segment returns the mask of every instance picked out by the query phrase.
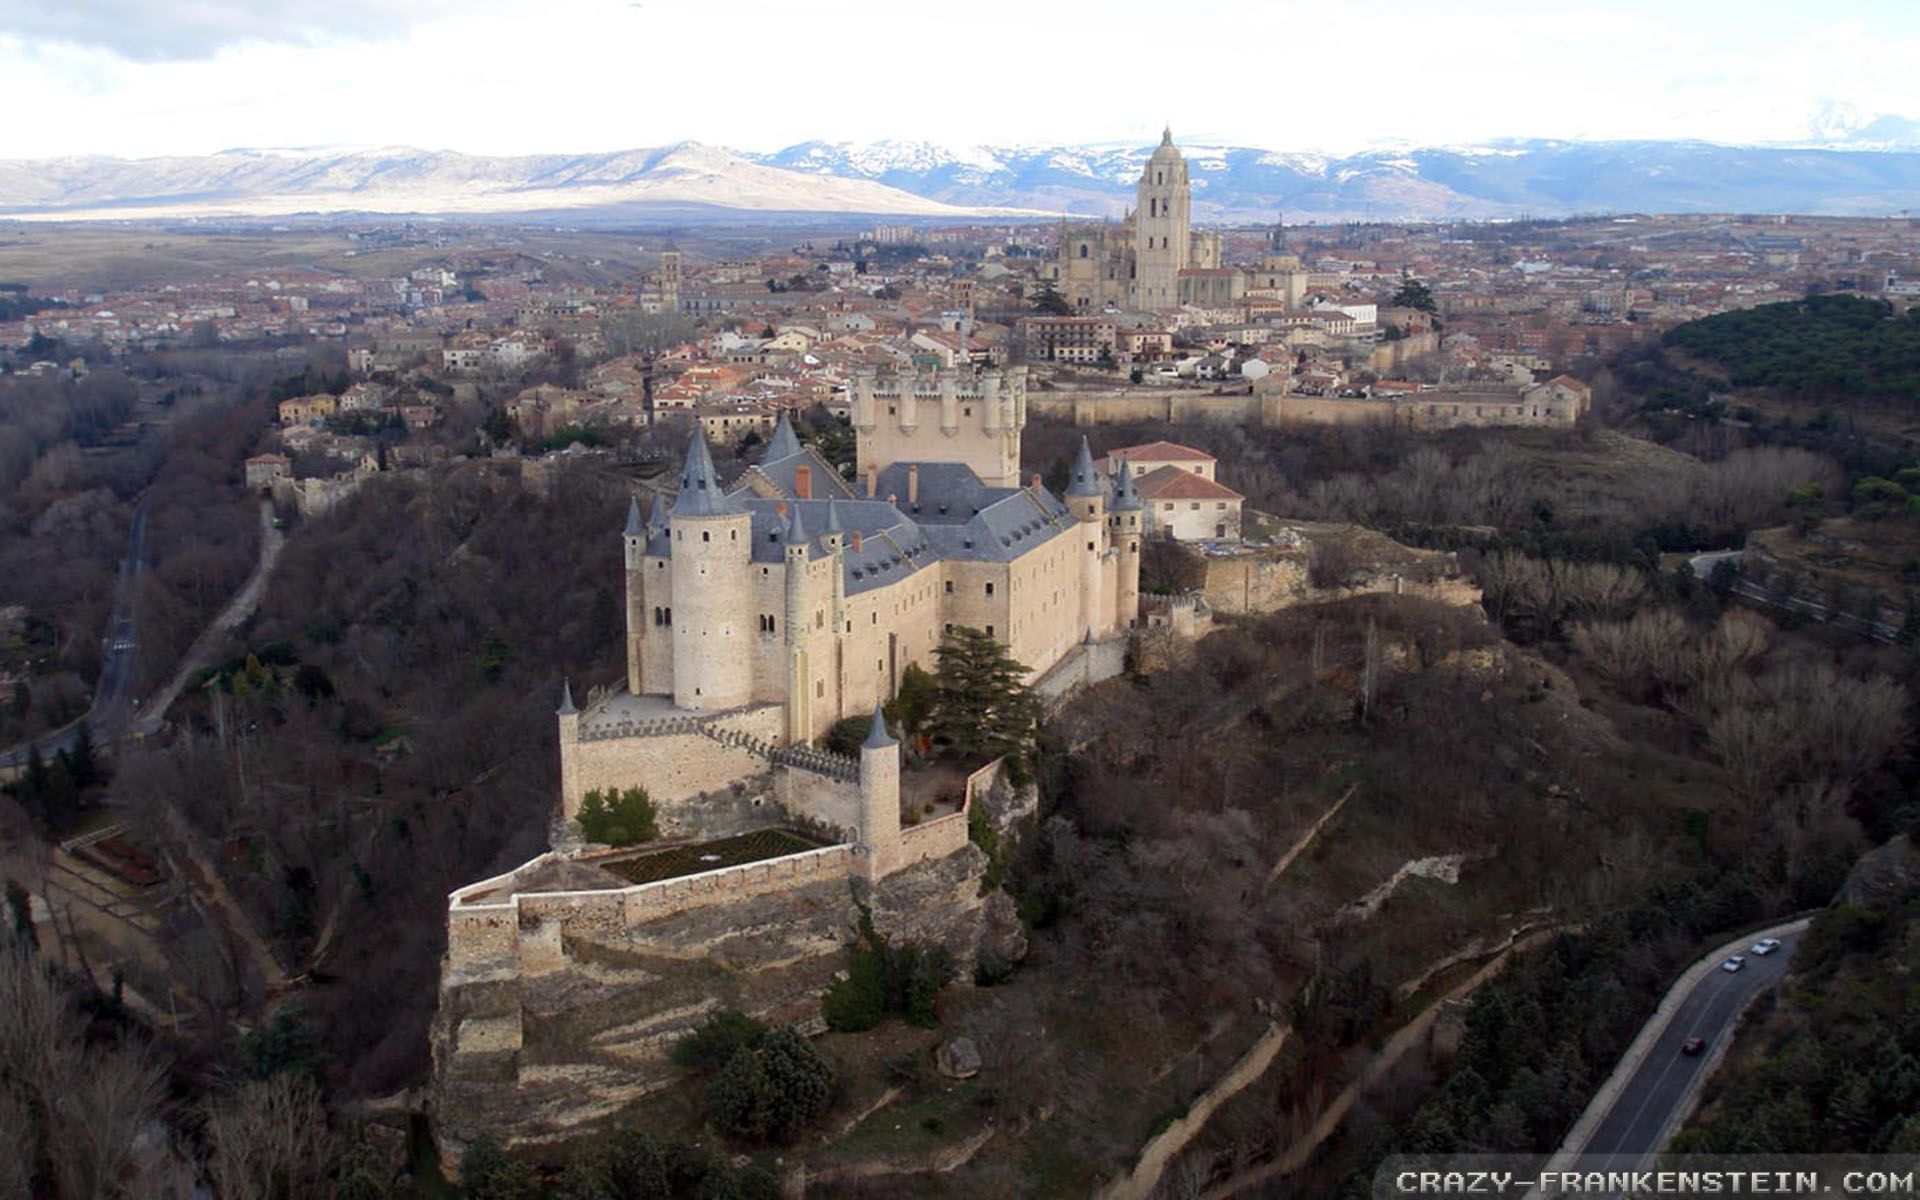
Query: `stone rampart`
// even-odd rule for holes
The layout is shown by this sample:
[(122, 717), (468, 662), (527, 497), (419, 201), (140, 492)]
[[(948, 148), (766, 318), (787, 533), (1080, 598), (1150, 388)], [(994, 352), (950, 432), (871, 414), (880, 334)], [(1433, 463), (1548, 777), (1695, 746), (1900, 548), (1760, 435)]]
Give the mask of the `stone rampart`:
[[(850, 845), (841, 845), (619, 889), (548, 892), (519, 892), (512, 889), (521, 872), (553, 860), (554, 854), (542, 855), (516, 872), (457, 890), (449, 896), (448, 971), (459, 973), (513, 968), (525, 955), (524, 940), (553, 924), (566, 936), (616, 937), (630, 927), (670, 913), (727, 903), (824, 879), (851, 877), (855, 853)], [(613, 852), (575, 860), (587, 862), (625, 852)]]

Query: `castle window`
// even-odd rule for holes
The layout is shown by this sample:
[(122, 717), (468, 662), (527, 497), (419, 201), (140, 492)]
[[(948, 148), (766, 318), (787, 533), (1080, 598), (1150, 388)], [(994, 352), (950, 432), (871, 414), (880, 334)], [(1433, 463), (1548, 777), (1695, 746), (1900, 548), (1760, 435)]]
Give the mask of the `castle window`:
[(663, 609), (659, 606), (655, 606), (652, 611), (652, 618), (654, 626), (661, 626), (664, 624)]
[(1137, 552), (1138, 548), (1137, 542), (1129, 542), (1129, 552)]
[(668, 607), (664, 609), (665, 624), (670, 627), (673, 624), (671, 608)]
[(987, 582), (985, 585), (985, 595), (990, 596), (994, 595), (995, 587), (994, 582)]
[(877, 625), (877, 619), (878, 615), (876, 610), (870, 614), (870, 624)]
[(1083, 259), (1088, 258), (1089, 246), (1084, 242), (1079, 245), (1079, 257)]
[(992, 637), (995, 635), (995, 628), (992, 624), (985, 627), (985, 632), (987, 636)]
[(945, 582), (945, 594), (954, 594), (954, 583), (951, 579)]
[(946, 623), (944, 626), (944, 632), (949, 635), (953, 634), (954, 627), (952, 623)]
[(710, 542), (710, 531), (706, 531), (702, 530), (702, 542)]
[(824, 696), (824, 681), (816, 681), (816, 697), (819, 698)]

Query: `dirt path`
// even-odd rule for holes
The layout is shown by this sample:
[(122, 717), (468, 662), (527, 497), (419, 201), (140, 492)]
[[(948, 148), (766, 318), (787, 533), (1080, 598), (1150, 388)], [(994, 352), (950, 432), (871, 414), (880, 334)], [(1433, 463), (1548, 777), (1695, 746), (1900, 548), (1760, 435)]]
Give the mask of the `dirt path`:
[(1354, 783), (1309, 827), (1301, 837), (1276, 863), (1268, 875), (1267, 883), (1270, 887), (1316, 839), (1326, 825), (1331, 821), (1354, 794), (1358, 785)]
[(1209, 1090), (1191, 1104), (1189, 1110), (1146, 1144), (1133, 1171), (1109, 1184), (1099, 1194), (1100, 1200), (1143, 1200), (1152, 1193), (1172, 1159), (1202, 1130), (1216, 1110), (1263, 1075), (1291, 1035), (1291, 1027), (1270, 1024), (1260, 1038)]
[(1240, 1173), (1205, 1193), (1205, 1200), (1224, 1200), (1250, 1187), (1298, 1171), (1334, 1132), (1358, 1098), (1387, 1074), (1426, 1037), (1447, 1002), (1463, 998), (1497, 975), (1514, 954), (1559, 934), (1558, 928), (1535, 932), (1509, 946), (1392, 1035), (1363, 1073), (1329, 1104), (1309, 1131), (1273, 1160)]
[(154, 696), (134, 724), (135, 732), (149, 735), (159, 729), (167, 710), (183, 690), (192, 674), (208, 664), (221, 639), (251, 616), (260, 602), (285, 544), (285, 534), (274, 525), (274, 511), (271, 502), (263, 500), (260, 506), (261, 534), (260, 554), (253, 571), (243, 586), (196, 639), (164, 688)]

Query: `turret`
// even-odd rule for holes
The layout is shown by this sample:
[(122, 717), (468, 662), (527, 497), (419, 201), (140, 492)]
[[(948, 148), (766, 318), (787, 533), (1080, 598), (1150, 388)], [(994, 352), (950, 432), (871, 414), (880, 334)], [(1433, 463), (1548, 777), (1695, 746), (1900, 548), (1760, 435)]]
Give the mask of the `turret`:
[(802, 447), (784, 409), (779, 415), (776, 426), (762, 461), (773, 462), (800, 453)]
[(644, 693), (644, 652), (648, 615), (644, 569), (648, 530), (642, 521), (637, 497), (631, 497), (626, 523), (622, 535), (625, 571), (627, 676), (629, 692), (637, 696)]
[(868, 877), (876, 879), (888, 873), (897, 859), (900, 833), (900, 746), (888, 730), (882, 704), (876, 702), (870, 731), (860, 750), (859, 788), (860, 792), (860, 827), (858, 840), (866, 855), (865, 869)]
[(811, 636), (810, 630), (812, 541), (804, 525), (800, 506), (793, 506), (784, 535), (785, 583), (783, 643), (786, 656), (787, 737), (790, 742), (803, 742), (811, 738), (813, 697), (810, 686)]
[(1078, 448), (1065, 495), (1068, 506), (1078, 520), (1085, 522), (1098, 522), (1104, 519), (1108, 487), (1095, 466), (1088, 440), (1083, 436)]
[(749, 629), (751, 532), (751, 514), (723, 490), (704, 433), (695, 428), (670, 517), (672, 624), (675, 704), (702, 712), (738, 707), (751, 700), (752, 635)]
[(569, 681), (563, 680), (562, 695), (556, 713), (561, 773), (561, 795), (563, 815), (570, 819), (577, 811), (579, 800), (575, 788), (580, 725), (580, 713), (573, 700)]
[(1118, 552), (1115, 622), (1121, 628), (1131, 628), (1138, 622), (1142, 524), (1144, 505), (1135, 485), (1132, 467), (1123, 458), (1116, 460), (1116, 482), (1109, 520), (1112, 541)]

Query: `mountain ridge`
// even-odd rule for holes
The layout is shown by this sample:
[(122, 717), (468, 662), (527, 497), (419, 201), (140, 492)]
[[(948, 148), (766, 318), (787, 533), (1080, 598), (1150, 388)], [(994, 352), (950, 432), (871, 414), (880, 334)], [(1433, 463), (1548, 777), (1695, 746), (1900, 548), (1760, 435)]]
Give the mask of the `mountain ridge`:
[[(812, 140), (765, 152), (737, 151), (693, 141), (599, 153), (490, 156), (392, 146), (351, 149), (238, 148), (211, 155), (126, 159), (92, 155), (0, 162), (0, 218), (115, 219), (358, 213), (489, 216), (564, 215), (583, 220), (619, 220), (670, 212), (773, 216), (827, 214), (924, 219), (1118, 217), (1130, 203), (1149, 145), (953, 146), (914, 140), (859, 142)], [(1196, 220), (1215, 222), (1298, 220), (1504, 219), (1609, 212), (1778, 212), (1878, 217), (1920, 207), (1920, 140), (1920, 123), (1885, 117), (1844, 126), (1810, 145), (1739, 146), (1699, 141), (1516, 139), (1448, 147), (1384, 145), (1346, 155), (1186, 142)]]

